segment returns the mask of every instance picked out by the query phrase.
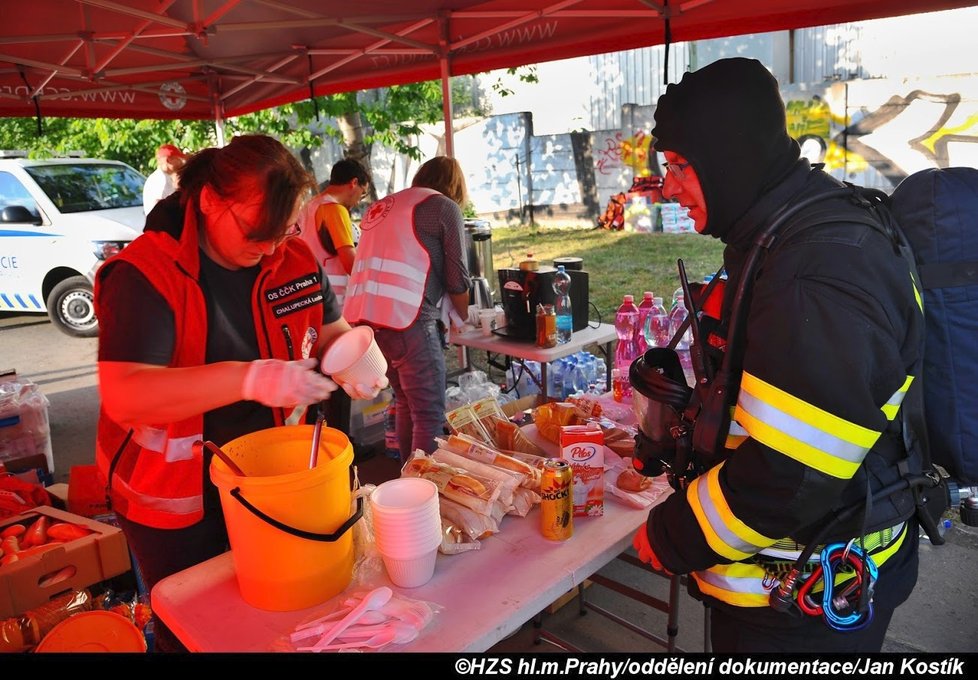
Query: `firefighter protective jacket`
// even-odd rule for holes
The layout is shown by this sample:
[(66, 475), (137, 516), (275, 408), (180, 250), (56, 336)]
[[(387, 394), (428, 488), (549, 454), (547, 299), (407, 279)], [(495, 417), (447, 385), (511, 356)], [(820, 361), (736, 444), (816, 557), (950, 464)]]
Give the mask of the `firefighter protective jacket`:
[[(906, 459), (898, 410), (921, 359), (923, 318), (920, 294), (909, 267), (884, 230), (858, 223), (866, 211), (843, 198), (828, 205), (817, 203), (788, 223), (760, 266), (749, 305), (743, 365), (731, 430), (746, 436), (730, 439), (720, 462), (652, 511), (647, 526), (651, 546), (666, 568), (675, 573), (691, 572), (699, 592), (736, 606), (766, 606), (773, 582), (763, 564), (770, 559), (794, 560), (807, 542), (841, 509), (866, 499), (867, 493), (899, 480), (898, 462)], [(755, 235), (771, 223), (781, 208), (839, 185), (801, 160), (785, 179), (761, 198), (728, 232), (724, 261), (729, 277), (722, 314), (727, 321), (741, 270)], [(879, 565), (895, 552), (907, 534), (902, 523), (915, 512), (911, 492), (904, 491), (873, 503), (868, 517), (860, 513), (831, 533), (827, 541), (844, 540), (867, 533), (880, 545), (873, 557)], [(820, 212), (833, 218), (825, 224), (811, 215)], [(853, 223), (837, 217), (851, 212)]]
[[(177, 422), (130, 427), (112, 420), (102, 409), (97, 430), (96, 461), (102, 483), (107, 481), (113, 509), (132, 521), (156, 528), (175, 529), (190, 526), (203, 518), (203, 456), (192, 449), (193, 442), (203, 438), (203, 414)], [(174, 311), (175, 339), (171, 368), (204, 365), (207, 334), (206, 302), (199, 284), (199, 252), (195, 210), (188, 204), (184, 224), (169, 232), (147, 230), (100, 270), (96, 285), (96, 302), (103, 275), (116, 262), (127, 261), (138, 268)], [(261, 358), (299, 359), (297, 344), (304, 338), (317, 338), (323, 324), (323, 295), (319, 269), (305, 244), (291, 238), (262, 260), (252, 295), (252, 310)], [(287, 415), (281, 407), (272, 410), (276, 425), (283, 425)]]

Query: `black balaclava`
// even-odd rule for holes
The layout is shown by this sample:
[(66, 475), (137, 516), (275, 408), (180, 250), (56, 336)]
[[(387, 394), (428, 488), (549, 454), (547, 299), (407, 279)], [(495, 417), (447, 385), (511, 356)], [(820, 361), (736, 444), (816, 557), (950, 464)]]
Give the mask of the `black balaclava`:
[(658, 101), (654, 116), (656, 124), (652, 131), (657, 151), (671, 151), (681, 155), (692, 164), (700, 181), (706, 203), (707, 223), (703, 232), (725, 241), (731, 225), (749, 209), (762, 194), (788, 173), (800, 156), (799, 146), (786, 132), (785, 109), (776, 79), (758, 60), (732, 57), (715, 62), (697, 71), (685, 73), (679, 84), (670, 84)]

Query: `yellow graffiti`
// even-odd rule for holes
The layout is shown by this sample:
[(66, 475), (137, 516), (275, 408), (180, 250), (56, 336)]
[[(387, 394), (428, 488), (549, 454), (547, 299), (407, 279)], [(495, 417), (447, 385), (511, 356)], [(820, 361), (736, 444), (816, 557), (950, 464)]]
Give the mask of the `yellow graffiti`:
[(832, 116), (828, 103), (821, 99), (814, 97), (808, 101), (792, 100), (786, 103), (786, 119), (788, 132), (791, 137), (797, 139), (805, 135), (812, 135), (828, 139), (830, 135), (830, 127)]
[(840, 170), (851, 173), (860, 172), (867, 169), (869, 165), (865, 158), (851, 150), (847, 150), (844, 146), (837, 144), (830, 140), (824, 157), (825, 171)]
[[(973, 136), (978, 136), (978, 114), (974, 114), (965, 120), (961, 125), (953, 127), (941, 127), (930, 136), (919, 143), (937, 156), (936, 147), (943, 137), (950, 135)], [(971, 134), (966, 134), (973, 129), (975, 131)]]
[(631, 168), (636, 172), (648, 174), (648, 159), (652, 136), (641, 131), (635, 135), (627, 139), (621, 141), (621, 158), (623, 163)]

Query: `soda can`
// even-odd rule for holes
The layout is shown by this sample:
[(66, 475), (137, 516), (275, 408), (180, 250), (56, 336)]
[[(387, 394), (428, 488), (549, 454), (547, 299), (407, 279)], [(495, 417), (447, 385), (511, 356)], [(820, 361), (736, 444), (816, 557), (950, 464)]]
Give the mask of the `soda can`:
[(545, 463), (540, 487), (541, 501), (541, 532), (545, 538), (555, 541), (563, 541), (573, 536), (573, 501), (571, 491), (573, 476), (572, 467), (563, 459), (548, 459)]

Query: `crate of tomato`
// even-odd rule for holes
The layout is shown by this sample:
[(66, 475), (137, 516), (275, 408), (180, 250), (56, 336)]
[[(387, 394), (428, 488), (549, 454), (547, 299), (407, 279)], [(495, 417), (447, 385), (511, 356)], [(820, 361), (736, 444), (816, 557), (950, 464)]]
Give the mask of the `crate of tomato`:
[(0, 520), (0, 618), (15, 616), (26, 610), (37, 606), (66, 591), (84, 588), (126, 572), (132, 567), (123, 533), (119, 528), (43, 505), (21, 515)]

